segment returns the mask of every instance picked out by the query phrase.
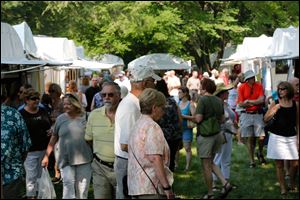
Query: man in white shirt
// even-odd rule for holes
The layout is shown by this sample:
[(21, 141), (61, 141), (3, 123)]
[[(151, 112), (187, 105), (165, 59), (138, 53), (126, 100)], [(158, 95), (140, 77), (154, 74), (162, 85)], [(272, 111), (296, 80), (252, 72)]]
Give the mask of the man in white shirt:
[(114, 149), (116, 157), (115, 160), (114, 169), (116, 173), (117, 184), (116, 199), (122, 199), (126, 198), (123, 191), (123, 177), (127, 175), (128, 155), (128, 141), (131, 130), (135, 123), (141, 115), (138, 97), (144, 89), (149, 88), (155, 88), (154, 80), (160, 80), (161, 78), (152, 71), (154, 70), (150, 67), (139, 65), (132, 69), (131, 72), (133, 78), (131, 80), (131, 92), (128, 93), (120, 103), (117, 109), (115, 117), (115, 132)]

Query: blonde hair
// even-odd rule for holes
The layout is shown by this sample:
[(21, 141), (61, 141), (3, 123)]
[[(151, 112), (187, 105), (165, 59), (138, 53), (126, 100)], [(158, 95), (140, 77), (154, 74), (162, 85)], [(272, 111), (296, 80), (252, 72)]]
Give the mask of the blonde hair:
[(63, 98), (63, 99), (68, 98), (69, 102), (75, 107), (76, 111), (76, 113), (80, 114), (84, 113), (84, 110), (78, 98), (72, 94), (70, 93), (66, 94)]
[(152, 112), (152, 107), (155, 106), (164, 106), (166, 103), (166, 99), (163, 93), (151, 88), (147, 88), (141, 93), (139, 97), (141, 112), (143, 114), (151, 114)]
[(69, 81), (69, 91), (73, 92), (77, 92), (78, 91), (77, 84), (74, 80), (70, 80), (72, 81)]

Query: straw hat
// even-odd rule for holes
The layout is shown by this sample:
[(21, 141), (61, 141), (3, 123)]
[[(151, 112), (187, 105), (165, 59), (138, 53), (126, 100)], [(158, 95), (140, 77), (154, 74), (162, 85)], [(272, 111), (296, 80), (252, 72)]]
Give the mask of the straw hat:
[(234, 86), (231, 84), (230, 84), (226, 86), (225, 85), (224, 83), (219, 83), (215, 86), (217, 86), (216, 90), (213, 95), (215, 95), (215, 96), (224, 91), (226, 91), (232, 89)]

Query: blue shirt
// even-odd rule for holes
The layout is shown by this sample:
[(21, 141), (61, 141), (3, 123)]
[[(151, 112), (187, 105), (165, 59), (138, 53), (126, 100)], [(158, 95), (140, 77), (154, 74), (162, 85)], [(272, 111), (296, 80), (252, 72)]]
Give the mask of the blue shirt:
[(23, 157), (24, 153), (28, 151), (30, 146), (31, 146), (31, 142), (28, 130), (24, 120), (21, 115), (15, 108), (9, 107), (5, 105), (1, 105), (1, 173), (3, 180), (3, 185), (8, 184), (16, 180), (22, 176), (24, 172), (23, 161)]

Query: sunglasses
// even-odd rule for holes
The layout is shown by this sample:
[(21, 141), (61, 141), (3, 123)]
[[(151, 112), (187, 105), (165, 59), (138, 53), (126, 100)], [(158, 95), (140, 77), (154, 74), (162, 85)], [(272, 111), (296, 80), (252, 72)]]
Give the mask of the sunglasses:
[(114, 93), (102, 93), (100, 94), (102, 98), (105, 98), (107, 96), (111, 98), (114, 97)]
[(40, 98), (38, 97), (30, 97), (29, 99), (33, 101), (40, 100)]
[(281, 87), (283, 88), (278, 88), (278, 91), (282, 90), (280, 91), (285, 90), (288, 88), (285, 87)]

